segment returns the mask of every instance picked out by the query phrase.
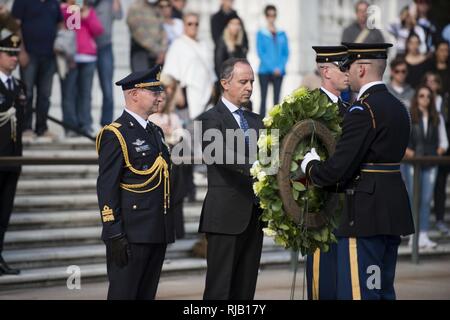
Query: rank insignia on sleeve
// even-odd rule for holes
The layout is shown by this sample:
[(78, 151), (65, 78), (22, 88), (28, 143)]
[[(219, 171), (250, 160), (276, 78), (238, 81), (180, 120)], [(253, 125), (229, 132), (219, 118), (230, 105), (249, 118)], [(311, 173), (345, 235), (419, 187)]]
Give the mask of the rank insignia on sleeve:
[(114, 218), (113, 211), (109, 206), (105, 205), (101, 213), (102, 214), (102, 218), (103, 222), (108, 222), (116, 220)]

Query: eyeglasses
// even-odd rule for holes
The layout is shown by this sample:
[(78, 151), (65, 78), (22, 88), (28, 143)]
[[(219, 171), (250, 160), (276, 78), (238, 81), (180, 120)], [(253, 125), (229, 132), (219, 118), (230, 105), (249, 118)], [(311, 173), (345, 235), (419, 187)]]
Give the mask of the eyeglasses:
[(147, 92), (151, 93), (155, 96), (160, 96), (164, 94), (164, 91), (155, 91), (151, 89), (153, 88), (149, 87), (142, 87), (144, 88), (139, 88), (145, 90)]
[(397, 74), (399, 73), (406, 74), (407, 72), (407, 70), (405, 69), (396, 69), (392, 71)]
[(4, 51), (8, 56), (13, 57), (18, 57), (19, 53), (20, 52), (10, 51)]
[(199, 23), (197, 22), (187, 22), (187, 26), (194, 26), (198, 27), (199, 25)]

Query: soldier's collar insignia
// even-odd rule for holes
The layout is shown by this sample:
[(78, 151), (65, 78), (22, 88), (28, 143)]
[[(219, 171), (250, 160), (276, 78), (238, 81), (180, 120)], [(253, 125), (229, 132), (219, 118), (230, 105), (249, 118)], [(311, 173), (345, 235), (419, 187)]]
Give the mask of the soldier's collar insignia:
[(132, 143), (133, 145), (140, 146), (144, 144), (146, 142), (143, 140), (137, 139), (136, 141)]

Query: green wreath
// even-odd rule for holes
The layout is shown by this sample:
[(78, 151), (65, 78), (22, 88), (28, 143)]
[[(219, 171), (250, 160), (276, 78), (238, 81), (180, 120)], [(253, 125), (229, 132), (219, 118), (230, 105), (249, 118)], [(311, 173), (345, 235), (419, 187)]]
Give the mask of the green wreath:
[[(251, 170), (251, 175), (256, 179), (253, 187), (255, 194), (259, 197), (261, 206), (263, 210), (262, 219), (267, 225), (263, 230), (266, 235), (274, 238), (275, 243), (287, 249), (290, 248), (295, 251), (300, 251), (302, 255), (311, 254), (318, 248), (326, 252), (330, 244), (337, 241), (332, 231), (337, 227), (339, 213), (342, 209), (341, 202), (332, 215), (328, 216), (325, 223), (318, 228), (309, 228), (304, 221), (295, 221), (287, 214), (280, 196), (280, 190), (277, 180), (277, 176), (273, 169), (274, 165), (279, 167), (279, 158), (270, 153), (276, 153), (281, 143), (294, 125), (303, 120), (311, 119), (325, 125), (330, 131), (335, 140), (341, 135), (341, 123), (342, 119), (339, 115), (339, 109), (337, 104), (329, 102), (328, 98), (317, 89), (312, 91), (305, 88), (299, 88), (290, 95), (284, 98), (282, 102), (271, 109), (268, 116), (263, 121), (267, 132), (260, 135), (258, 142), (259, 151), (258, 158)], [(324, 189), (306, 185), (306, 180), (290, 179), (292, 195), (299, 208), (313, 214), (318, 213), (324, 208), (328, 193)], [(310, 138), (301, 140), (296, 147), (292, 157), (290, 171), (294, 177), (298, 171), (305, 154), (315, 147), (322, 160), (328, 157), (327, 150), (320, 140), (316, 139), (313, 132)], [(272, 161), (266, 164), (267, 158), (261, 159), (262, 154), (270, 155)], [(279, 129), (277, 136), (274, 129)]]

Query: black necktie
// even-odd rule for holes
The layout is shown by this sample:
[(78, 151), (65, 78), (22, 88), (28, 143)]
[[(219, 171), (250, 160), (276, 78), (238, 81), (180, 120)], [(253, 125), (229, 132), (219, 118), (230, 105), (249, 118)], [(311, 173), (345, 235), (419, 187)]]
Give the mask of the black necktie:
[(159, 152), (161, 152), (162, 149), (161, 144), (162, 143), (161, 141), (159, 132), (157, 132), (157, 130), (153, 125), (148, 122), (147, 121), (146, 130), (152, 137), (154, 141), (155, 145), (159, 146), (158, 147)]
[(13, 90), (13, 86), (12, 79), (10, 78), (8, 78), (6, 82), (7, 84), (7, 89), (11, 91)]

